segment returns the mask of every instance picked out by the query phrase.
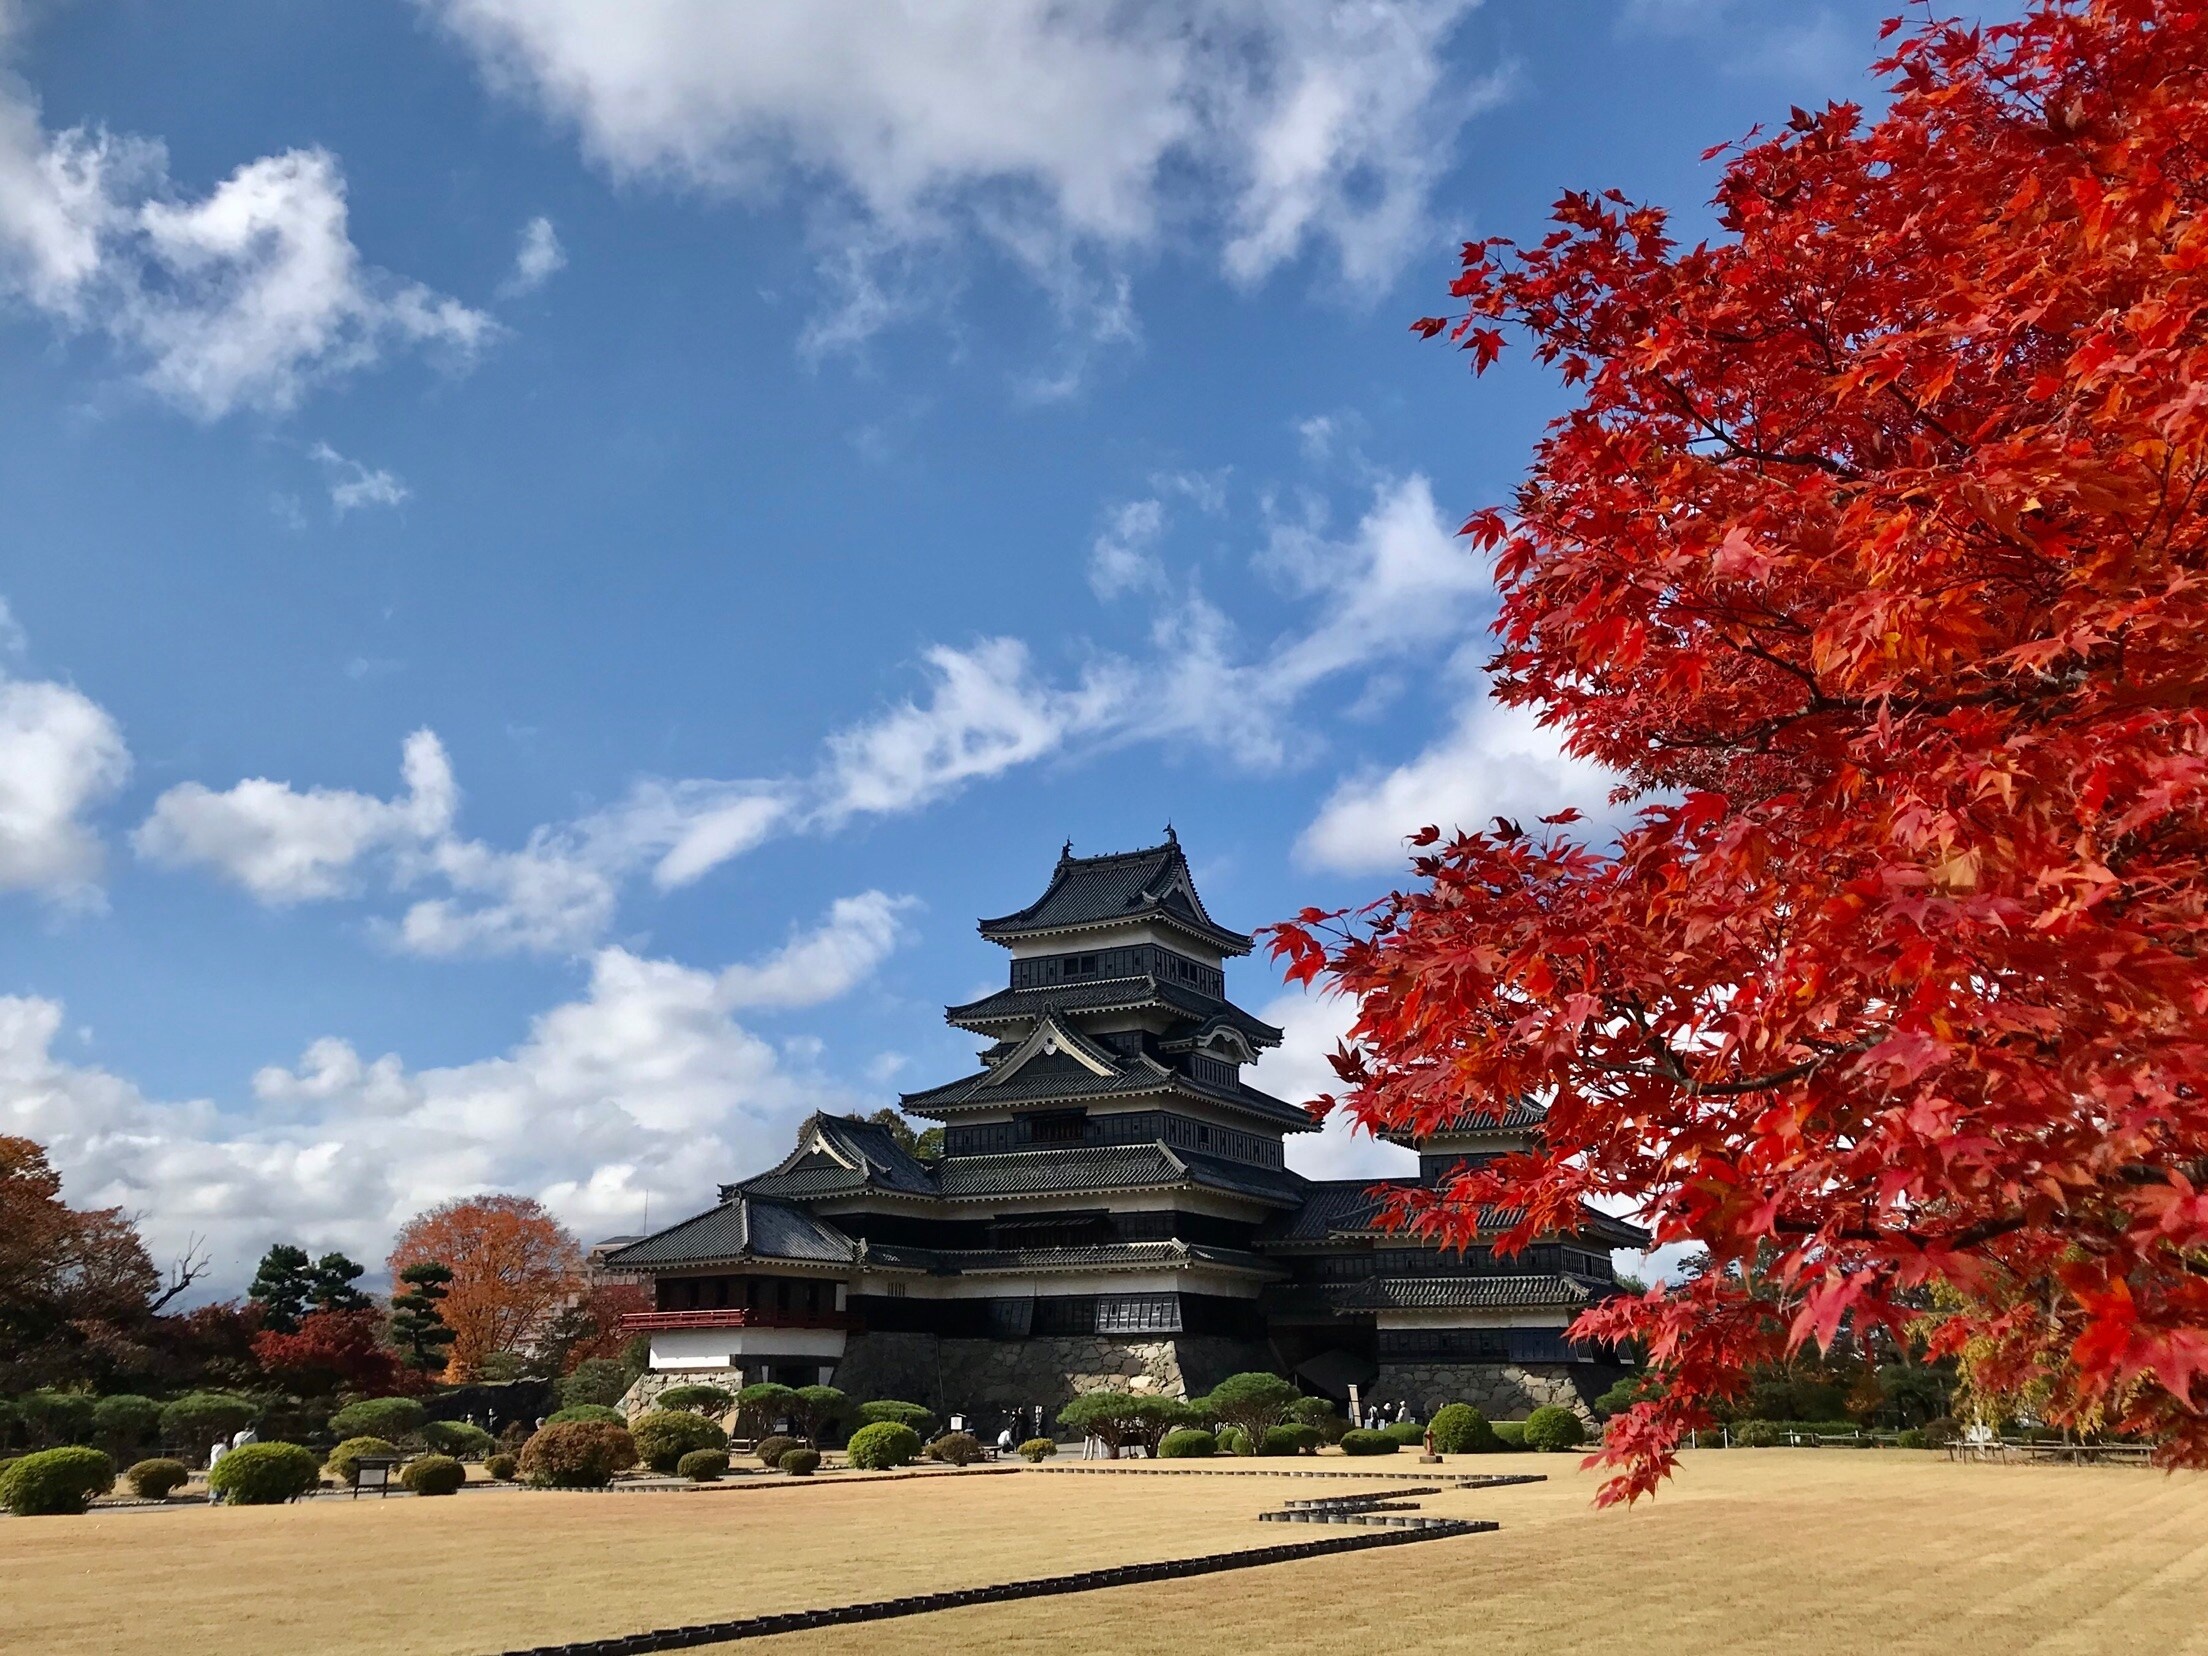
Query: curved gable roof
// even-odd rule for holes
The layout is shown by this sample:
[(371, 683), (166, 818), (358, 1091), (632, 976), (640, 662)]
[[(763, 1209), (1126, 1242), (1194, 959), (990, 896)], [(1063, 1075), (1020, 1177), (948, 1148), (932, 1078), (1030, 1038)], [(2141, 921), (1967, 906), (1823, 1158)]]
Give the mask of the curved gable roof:
[(980, 934), (994, 941), (1150, 918), (1173, 925), (1229, 955), (1248, 954), (1251, 938), (1218, 925), (1203, 907), (1177, 838), (1169, 836), (1162, 844), (1134, 851), (1082, 858), (1063, 851), (1043, 896), (1014, 913), (977, 922)]

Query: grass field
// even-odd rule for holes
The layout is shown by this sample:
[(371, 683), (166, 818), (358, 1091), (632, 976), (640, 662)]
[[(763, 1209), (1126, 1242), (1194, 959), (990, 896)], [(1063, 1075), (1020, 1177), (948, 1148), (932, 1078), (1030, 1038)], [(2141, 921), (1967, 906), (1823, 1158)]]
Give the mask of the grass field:
[[(1502, 1531), (1395, 1549), (757, 1641), (762, 1653), (1137, 1652), (1525, 1652), (1652, 1656), (1713, 1652), (2119, 1652), (2126, 1656), (2208, 1653), (2208, 1477), (2112, 1468), (1964, 1466), (1909, 1452), (1741, 1451), (1694, 1453), (1660, 1500), (1629, 1513), (1592, 1511), (1593, 1482), (1565, 1455), (1453, 1459), (1449, 1471), (1545, 1471), (1547, 1484), (1425, 1498), (1425, 1513), (1496, 1518)], [(1288, 1497), (1355, 1491), (1362, 1483), (1196, 1475), (1165, 1464), (1084, 1477), (1037, 1472), (636, 1496), (485, 1492), (438, 1501), (315, 1502), (293, 1507), (98, 1512), (80, 1519), (0, 1520), (5, 1649), (142, 1656), (403, 1652), (472, 1653), (1348, 1532), (1257, 1525), (1254, 1514)], [(1407, 1454), (1385, 1465), (1390, 1476), (1419, 1470)]]

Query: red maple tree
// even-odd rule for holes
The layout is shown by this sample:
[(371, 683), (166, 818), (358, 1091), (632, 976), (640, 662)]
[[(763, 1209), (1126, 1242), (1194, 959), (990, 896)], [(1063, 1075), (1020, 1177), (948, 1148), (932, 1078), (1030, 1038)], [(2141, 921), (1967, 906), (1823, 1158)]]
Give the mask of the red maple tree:
[(1636, 1209), (1662, 1242), (1706, 1247), (1706, 1274), (1587, 1313), (1578, 1336), (1642, 1342), (1667, 1390), (1613, 1422), (1597, 1461), (1618, 1469), (1606, 1501), (1653, 1490), (1683, 1434), (1740, 1391), (1746, 1369), (1811, 1341), (1916, 1326), (2058, 1423), (2150, 1434), (2170, 1462), (2208, 1463), (2208, 862), (2208, 450), (2208, 8), (2181, 0), (2044, 0), (2009, 27), (1892, 23), (1885, 113), (1832, 104), (1732, 153), (1717, 196), (1725, 240), (1679, 247), (1662, 211), (1611, 196), (1566, 195), (1544, 242), (1468, 244), (1453, 292), (1463, 311), (1416, 327), (1457, 339), (1483, 369), (1517, 328), (1580, 395), (1544, 438), (1512, 512), (1481, 511), (1464, 531), (1497, 558), (1500, 699), (1537, 708), (1578, 753), (1614, 768), (1644, 803), (1630, 828), (1598, 848), (1568, 824), (1414, 837), (1419, 886), (1353, 918), (1310, 911), (1275, 937), (1294, 974), (1359, 998), (1339, 1103), (1365, 1124), (1416, 1127), (1520, 1097), (1548, 1103), (1541, 1144), (1401, 1205), (1402, 1221), (1461, 1242), (1486, 1202), (1518, 1213), (1512, 1243), (1571, 1225), (1583, 1200)]
[(344, 1390), (376, 1397), (427, 1389), (427, 1380), (401, 1363), (397, 1354), (383, 1340), (383, 1315), (374, 1309), (312, 1311), (304, 1317), (294, 1333), (263, 1329), (252, 1336), (251, 1347), (254, 1358), (269, 1376), (294, 1391), (312, 1395)]

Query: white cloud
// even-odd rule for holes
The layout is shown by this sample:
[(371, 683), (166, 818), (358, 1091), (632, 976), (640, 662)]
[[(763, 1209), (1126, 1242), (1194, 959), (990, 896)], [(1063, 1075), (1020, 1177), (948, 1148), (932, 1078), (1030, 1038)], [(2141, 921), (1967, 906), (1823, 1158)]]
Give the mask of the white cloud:
[[(154, 392), (201, 419), (213, 420), (240, 409), (288, 410), (313, 386), (369, 365), (393, 348), (425, 348), (464, 360), (488, 342), (496, 326), (480, 311), (366, 264), (350, 239), (343, 178), (336, 159), (321, 149), (294, 150), (244, 163), (201, 199), (182, 198), (169, 178), (162, 145), (80, 126), (50, 135), (29, 92), (0, 67), (0, 297), (18, 300), (66, 332), (104, 335)], [(0, 0), (0, 55), (6, 54), (15, 25), (14, 9)]]
[[(526, 1038), (498, 1057), (413, 1071), (395, 1054), (368, 1060), (338, 1037), (311, 1042), (296, 1067), (269, 1066), (253, 1077), (250, 1108), (151, 1099), (126, 1078), (54, 1054), (65, 1010), (50, 998), (0, 996), (0, 1128), (47, 1144), (75, 1202), (140, 1211), (156, 1252), (176, 1252), (193, 1233), (209, 1238), (223, 1289), (237, 1289), (270, 1241), (294, 1240), (380, 1262), (399, 1223), (426, 1206), (469, 1191), (502, 1190), (537, 1195), (586, 1238), (638, 1228), (647, 1191), (664, 1217), (706, 1205), (716, 1178), (782, 1153), (798, 1118), (813, 1108), (853, 1108), (864, 1101), (736, 1022), (730, 1013), (766, 981), (821, 996), (848, 988), (888, 951), (876, 921), (903, 903), (872, 892), (837, 905), (823, 928), (842, 967), (732, 968), (739, 978), (608, 948), (593, 956), (586, 991), (536, 1017)], [(815, 959), (801, 937), (775, 960)]]
[(1563, 753), (1561, 732), (1539, 726), (1532, 710), (1505, 707), (1480, 695), (1465, 704), (1447, 734), (1408, 762), (1389, 770), (1365, 770), (1342, 780), (1297, 841), (1297, 857), (1305, 865), (1352, 873), (1403, 869), (1410, 855), (1405, 837), (1425, 825), (1438, 825), (1445, 836), (1455, 829), (1487, 829), (1493, 816), (1512, 818), (1531, 830), (1540, 818), (1573, 806), (1598, 825), (1616, 815), (1607, 798), (1618, 779), (1602, 768)]
[(1262, 564), (1315, 604), (1322, 618), (1310, 631), (1270, 655), (1267, 670), (1272, 695), (1284, 700), (1335, 674), (1378, 659), (1461, 637), (1472, 614), (1492, 603), (1492, 589), (1484, 562), (1472, 555), (1439, 513), (1427, 478), (1414, 474), (1378, 485), (1372, 505), (1348, 540), (1332, 541), (1310, 523), (1276, 522)]
[(783, 949), (757, 964), (735, 964), (720, 974), (719, 987), (724, 1003), (731, 1007), (803, 1007), (838, 998), (869, 976), (908, 934), (902, 917), (917, 905), (915, 899), (872, 891), (835, 901), (825, 921), (814, 930), (794, 937)]
[(103, 708), (74, 689), (54, 682), (0, 679), (0, 890), (28, 890), (63, 901), (96, 901), (102, 850), (97, 832), (82, 819), (86, 810), (116, 792), (129, 773), (130, 759), (118, 726)]
[(965, 651), (939, 646), (925, 653), (936, 682), (925, 704), (908, 700), (870, 721), (830, 737), (821, 816), (831, 825), (855, 815), (902, 812), (940, 798), (969, 781), (998, 774), (1059, 749), (1071, 735), (1103, 728), (1122, 696), (1117, 685), (1092, 679), (1066, 691), (1036, 681), (1024, 643), (999, 637)]
[[(383, 932), (402, 948), (428, 954), (576, 951), (593, 945), (611, 928), (623, 882), (646, 873), (661, 892), (679, 888), (780, 834), (833, 831), (861, 817), (903, 814), (1025, 765), (1115, 745), (1149, 741), (1205, 749), (1247, 768), (1276, 767), (1309, 750), (1292, 728), (1299, 706), (1317, 685), (1429, 649), (1461, 632), (1491, 599), (1483, 574), (1441, 523), (1424, 477), (1383, 480), (1351, 532), (1331, 539), (1315, 521), (1276, 528), (1259, 562), (1313, 610), (1309, 623), (1249, 652), (1223, 613), (1192, 587), (1178, 592), (1157, 564), (1160, 605), (1146, 655), (1094, 653), (1078, 675), (1054, 683), (1018, 638), (925, 650), (926, 689), (828, 735), (810, 772), (780, 778), (639, 780), (622, 801), (569, 823), (541, 826), (511, 852), (456, 836), (451, 771), (433, 734), (420, 731), (409, 743), (409, 767), (434, 766), (439, 785), (394, 799), (254, 779), (220, 793), (190, 782), (165, 793), (135, 838), (140, 854), (169, 866), (204, 865), (272, 904), (359, 893), (361, 865), (379, 859), (394, 893), (435, 886)], [(1155, 512), (1119, 513), (1114, 525), (1131, 541), (1163, 532), (1166, 493), (1214, 511), (1215, 480), (1162, 479)]]
[(328, 476), (330, 497), (335, 515), (341, 518), (350, 511), (372, 506), (398, 506), (410, 497), (410, 491), (401, 479), (387, 469), (374, 469), (340, 454), (326, 442), (319, 442), (309, 451), (310, 457), (323, 465)]
[[(1321, 1094), (1339, 1095), (1343, 1086), (1326, 1060), (1354, 1023), (1355, 1004), (1344, 998), (1306, 990), (1290, 990), (1266, 1005), (1257, 1015), (1283, 1030), (1283, 1044), (1265, 1054), (1251, 1074), (1252, 1084), (1299, 1107)], [(1416, 1153), (1357, 1131), (1339, 1111), (1331, 1112), (1317, 1135), (1291, 1135), (1286, 1142), (1286, 1161), (1293, 1170), (1315, 1179), (1386, 1178), (1417, 1173)]]
[(1349, 285), (1386, 283), (1431, 233), (1426, 203), (1468, 116), (1498, 93), (1494, 78), (1465, 81), (1444, 56), (1450, 37), (1478, 0), (1317, 0), (1289, 7), (1248, 0), (960, 0), (882, 6), (870, 0), (655, 0), (417, 0), (472, 52), (488, 81), (575, 129), (589, 158), (614, 175), (747, 199), (804, 196), (847, 254), (826, 260), (844, 300), (807, 334), (811, 349), (850, 343), (890, 320), (901, 307), (869, 270), (883, 255), (981, 238), (1037, 278), (1077, 333), (1103, 337), (1129, 331), (1112, 320), (1123, 260), (1190, 232), (1235, 282), (1255, 282), (1312, 247), (1326, 247)]
[(282, 905), (349, 893), (356, 865), (371, 851), (448, 835), (459, 798), (448, 756), (434, 733), (422, 729), (406, 739), (403, 762), (407, 793), (388, 801), (350, 790), (315, 788), (303, 792), (267, 778), (250, 778), (219, 794), (193, 781), (165, 791), (132, 839), (138, 855), (163, 866), (207, 866), (268, 904)]
[(513, 270), (498, 290), (501, 297), (510, 298), (524, 296), (541, 288), (569, 261), (550, 218), (539, 216), (529, 220), (522, 233)]
[(1092, 544), (1089, 571), (1089, 583), (1099, 596), (1107, 599), (1126, 592), (1148, 588), (1161, 583), (1165, 575), (1155, 548), (1166, 518), (1163, 501), (1151, 498), (1126, 502), (1114, 508), (1105, 527)]

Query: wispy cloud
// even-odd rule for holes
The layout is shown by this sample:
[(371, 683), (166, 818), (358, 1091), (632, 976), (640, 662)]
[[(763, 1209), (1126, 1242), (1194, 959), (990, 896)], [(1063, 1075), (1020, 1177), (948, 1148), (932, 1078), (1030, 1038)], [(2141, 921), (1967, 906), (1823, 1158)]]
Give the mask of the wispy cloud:
[(537, 216), (524, 227), (512, 271), (498, 289), (499, 296), (508, 299), (525, 296), (540, 289), (569, 261), (550, 218)]
[[(606, 935), (625, 883), (642, 878), (661, 891), (677, 889), (782, 834), (835, 832), (856, 820), (907, 814), (1016, 769), (1141, 742), (1212, 752), (1229, 765), (1262, 771), (1310, 755), (1315, 744), (1294, 734), (1299, 711), (1318, 688), (1444, 645), (1473, 624), (1492, 600), (1484, 575), (1441, 518), (1425, 478), (1381, 478), (1357, 522), (1336, 534), (1316, 512), (1273, 522), (1253, 563), (1307, 611), (1304, 624), (1250, 646), (1190, 579), (1173, 580), (1160, 560), (1144, 579), (1155, 606), (1147, 653), (1090, 652), (1078, 673), (1053, 677), (1024, 640), (1005, 636), (924, 650), (919, 690), (826, 735), (816, 763), (792, 775), (731, 780), (643, 778), (615, 803), (566, 823), (542, 825), (514, 850), (466, 838), (456, 827), (459, 793), (443, 744), (426, 730), (406, 742), (404, 792), (388, 798), (255, 778), (218, 792), (193, 781), (164, 792), (133, 839), (140, 854), (159, 865), (206, 868), (271, 905), (365, 896), (377, 885), (412, 899), (385, 932), (397, 946), (422, 953), (575, 952)], [(1125, 534), (1154, 548), (1178, 499), (1215, 512), (1220, 479), (1163, 479), (1149, 509), (1115, 514)]]
[(374, 468), (340, 454), (326, 442), (317, 442), (309, 452), (309, 456), (324, 467), (334, 515), (341, 518), (349, 512), (375, 506), (398, 506), (410, 498), (411, 491), (394, 473), (386, 469)]

